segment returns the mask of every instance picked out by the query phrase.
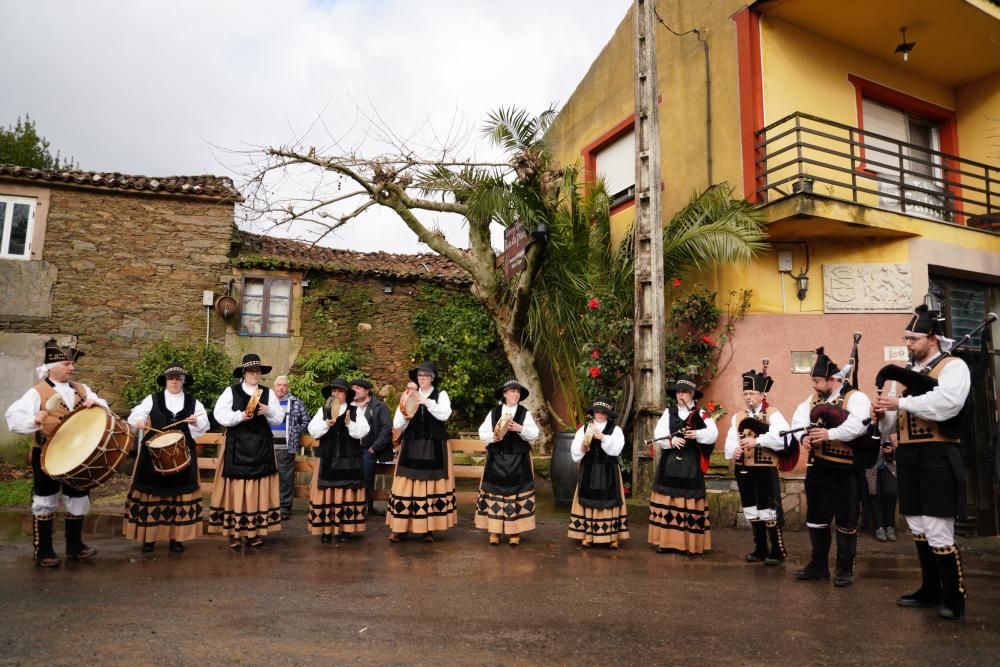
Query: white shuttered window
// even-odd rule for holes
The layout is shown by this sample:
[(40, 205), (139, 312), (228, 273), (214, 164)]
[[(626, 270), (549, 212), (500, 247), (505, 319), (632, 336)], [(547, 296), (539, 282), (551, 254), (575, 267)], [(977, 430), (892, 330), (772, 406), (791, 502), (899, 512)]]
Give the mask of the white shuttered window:
[(598, 179), (604, 179), (607, 191), (611, 198), (613, 203), (620, 203), (634, 197), (635, 176), (635, 144), (634, 131), (630, 131), (596, 153), (596, 175)]

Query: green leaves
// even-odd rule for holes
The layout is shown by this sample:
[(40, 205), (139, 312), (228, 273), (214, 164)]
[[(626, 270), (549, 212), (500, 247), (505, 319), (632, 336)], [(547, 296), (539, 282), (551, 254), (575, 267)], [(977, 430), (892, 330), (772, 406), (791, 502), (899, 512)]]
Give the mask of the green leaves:
[(370, 379), (365, 373), (356, 367), (357, 361), (355, 354), (347, 350), (330, 349), (322, 351), (314, 351), (301, 356), (296, 361), (293, 370), (289, 375), (290, 392), (302, 400), (310, 414), (314, 414), (324, 402), (320, 389), (338, 376), (348, 381), (360, 378)]
[(141, 356), (137, 364), (137, 374), (123, 387), (123, 396), (130, 406), (138, 405), (146, 396), (161, 390), (155, 380), (171, 363), (178, 362), (195, 378), (193, 384), (185, 387), (185, 391), (194, 395), (210, 413), (217, 399), (224, 389), (236, 380), (232, 377), (233, 363), (219, 347), (212, 345), (202, 345), (180, 346), (168, 340), (161, 340)]
[(23, 120), (19, 117), (15, 125), (6, 128), (0, 127), (0, 164), (11, 164), (46, 170), (69, 170), (78, 168), (73, 159), (61, 160), (58, 150), (54, 158), (49, 149), (50, 143), (45, 138), (38, 135), (34, 122), (27, 114)]

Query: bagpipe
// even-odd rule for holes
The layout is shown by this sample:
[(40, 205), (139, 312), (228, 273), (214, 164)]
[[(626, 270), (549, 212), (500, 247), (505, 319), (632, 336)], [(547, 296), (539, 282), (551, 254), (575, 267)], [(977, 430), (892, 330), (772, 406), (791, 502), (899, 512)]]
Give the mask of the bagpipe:
[[(695, 402), (690, 408), (688, 416), (680, 426), (672, 431), (669, 435), (645, 440), (643, 443), (649, 445), (655, 442), (666, 440), (671, 440), (675, 437), (683, 437), (684, 432), (688, 430), (700, 430), (705, 428), (707, 424), (701, 414), (700, 409)], [(703, 474), (708, 470), (710, 462), (710, 458), (702, 455), (700, 458), (700, 467)]]
[[(776, 460), (776, 464), (779, 471), (786, 472), (793, 470), (798, 463), (799, 455), (799, 448), (798, 441), (793, 438), (785, 438), (785, 446), (781, 451), (770, 450), (767, 454), (773, 454)], [(756, 418), (748, 416), (741, 420), (736, 429), (742, 437), (752, 436), (756, 437), (766, 433), (771, 429), (769, 424)], [(769, 358), (763, 358), (761, 375), (768, 376)], [(766, 413), (767, 407), (767, 400), (765, 395), (760, 408)], [(744, 451), (744, 460), (748, 452)]]

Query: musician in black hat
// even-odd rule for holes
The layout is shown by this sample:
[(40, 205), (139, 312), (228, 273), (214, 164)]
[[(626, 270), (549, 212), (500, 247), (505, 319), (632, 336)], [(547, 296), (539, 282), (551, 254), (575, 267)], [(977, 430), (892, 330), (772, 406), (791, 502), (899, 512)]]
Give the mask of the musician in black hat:
[(481, 481), (475, 516), (476, 527), (488, 531), (490, 545), (499, 545), (502, 536), (506, 535), (511, 546), (520, 544), (521, 534), (536, 529), (534, 475), (531, 457), (531, 444), (539, 435), (539, 430), (530, 412), (521, 402), (529, 396), (529, 390), (518, 382), (516, 378), (512, 378), (496, 389), (494, 395), (498, 403), (487, 415), (479, 429), (479, 437), (487, 446), (487, 456)]
[(282, 422), (285, 414), (280, 404), (260, 382), (261, 377), (271, 371), (271, 366), (262, 365), (260, 356), (247, 353), (232, 375), (241, 382), (226, 388), (217, 400), (213, 413), (217, 422), (227, 428), (225, 442), (220, 452), (211, 501), (208, 528), (208, 533), (220, 533), (230, 537), (229, 546), (234, 549), (241, 547), (245, 539), (251, 547), (263, 546), (263, 536), (281, 529), (280, 488), (271, 428)]
[[(153, 552), (157, 540), (167, 540), (171, 552), (183, 552), (184, 542), (201, 536), (203, 495), (200, 488), (195, 439), (207, 432), (210, 425), (204, 406), (192, 394), (183, 390), (193, 382), (191, 375), (178, 363), (172, 363), (155, 379), (161, 391), (147, 396), (129, 413), (128, 422), (133, 428), (145, 430), (145, 437), (139, 447), (132, 484), (126, 498), (123, 532), (125, 538), (142, 542), (142, 552)], [(183, 470), (162, 474), (156, 467), (148, 445), (169, 427), (169, 431), (182, 433), (191, 460)]]
[(754, 550), (745, 557), (748, 562), (761, 562), (773, 566), (779, 565), (786, 557), (782, 532), (783, 516), (778, 468), (778, 453), (785, 449), (785, 439), (779, 434), (790, 426), (779, 410), (765, 403), (767, 393), (773, 385), (773, 379), (766, 374), (751, 370), (742, 374), (742, 386), (745, 409), (733, 415), (725, 446), (725, 457), (736, 462), (735, 475), (740, 494), (744, 516), (752, 527)]
[(943, 319), (925, 305), (920, 305), (906, 327), (904, 339), (913, 360), (906, 368), (911, 372), (934, 380), (931, 390), (918, 394), (918, 378), (901, 381), (910, 385), (901, 397), (884, 386), (875, 406), (883, 433), (899, 433), (896, 454), (900, 513), (904, 515), (914, 538), (922, 573), (922, 585), (918, 590), (897, 600), (899, 605), (909, 607), (932, 607), (940, 605), (939, 617), (955, 620), (964, 618), (966, 592), (960, 554), (954, 538), (954, 520), (961, 511), (964, 498), (964, 473), (959, 450), (962, 427), (960, 417), (971, 387), (970, 371), (963, 360), (948, 355), (953, 342), (944, 336)]
[(623, 484), (618, 457), (625, 446), (625, 437), (621, 428), (614, 422), (612, 398), (600, 396), (585, 411), (593, 420), (577, 430), (571, 445), (571, 459), (580, 464), (578, 484), (571, 505), (568, 538), (581, 541), (581, 546), (589, 548), (596, 544), (607, 544), (610, 549), (618, 549), (622, 540), (629, 540), (628, 517)]
[(816, 360), (811, 373), (814, 393), (797, 407), (791, 423), (792, 430), (804, 429), (800, 442), (809, 455), (805, 484), (807, 503), (807, 520), (811, 545), (811, 559), (807, 565), (793, 574), (800, 580), (825, 580), (830, 578), (828, 559), (831, 545), (831, 523), (836, 522), (837, 556), (833, 584), (839, 588), (853, 584), (859, 524), (860, 506), (864, 485), (863, 468), (855, 457), (855, 443), (870, 440), (866, 423), (871, 409), (870, 398), (844, 381), (849, 368), (839, 369), (820, 346), (816, 351)]
[(672, 400), (654, 428), (654, 439), (661, 451), (649, 503), (650, 510), (648, 542), (656, 547), (657, 552), (677, 551), (690, 555), (700, 554), (711, 549), (711, 525), (706, 496), (704, 473), (718, 437), (717, 424), (696, 403), (703, 396), (690, 375), (682, 374), (666, 389)]
[(316, 457), (309, 498), (308, 524), (311, 534), (321, 536), (322, 543), (330, 543), (335, 536), (340, 541), (347, 541), (348, 535), (362, 532), (366, 530), (367, 509), (362, 440), (369, 432), (370, 426), (363, 413), (353, 404), (354, 392), (344, 379), (337, 378), (320, 390), (326, 400), (309, 423), (308, 432), (320, 442), (313, 450)]
[(41, 467), (42, 447), (72, 410), (99, 405), (108, 409), (108, 404), (86, 385), (74, 381), (76, 361), (85, 355), (76, 348), (58, 345), (52, 338), (44, 346), (44, 364), (35, 370), (41, 380), (5, 411), (8, 428), (11, 432), (33, 436), (31, 459), (33, 482), (32, 508), (34, 537), (34, 560), (40, 567), (55, 567), (61, 563), (52, 546), (53, 521), (61, 499), (65, 510), (65, 533), (67, 557), (78, 561), (93, 557), (98, 552), (82, 542), (83, 519), (90, 511), (89, 492), (79, 490), (49, 477)]
[[(447, 441), (448, 435), (446, 422), (452, 413), (449, 395), (437, 387), (438, 376), (435, 364), (425, 360), (409, 373), (411, 380), (417, 383), (417, 390), (404, 392), (394, 416), (393, 428), (402, 431), (402, 442), (388, 505), (386, 521), (390, 529), (390, 541), (399, 542), (406, 533), (422, 534), (424, 542), (434, 542), (434, 531), (442, 531), (457, 525), (454, 470)], [(410, 413), (405, 405), (413, 398), (417, 407)]]

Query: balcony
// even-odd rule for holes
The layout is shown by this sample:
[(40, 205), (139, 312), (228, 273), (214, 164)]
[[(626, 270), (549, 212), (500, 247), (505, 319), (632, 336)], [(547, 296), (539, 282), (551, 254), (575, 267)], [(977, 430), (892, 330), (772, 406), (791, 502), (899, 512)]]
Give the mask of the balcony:
[[(907, 230), (907, 217), (974, 227), (1000, 234), (1000, 166), (983, 164), (818, 117), (798, 112), (787, 116), (755, 132), (755, 182), (758, 201), (771, 205), (801, 194), (898, 214), (905, 218), (887, 226), (884, 231), (906, 235), (918, 232)], [(864, 220), (852, 217), (843, 221), (865, 224)]]

